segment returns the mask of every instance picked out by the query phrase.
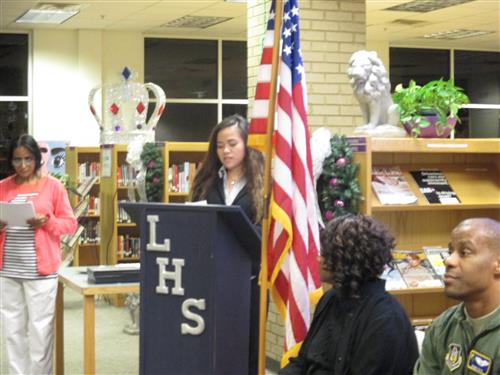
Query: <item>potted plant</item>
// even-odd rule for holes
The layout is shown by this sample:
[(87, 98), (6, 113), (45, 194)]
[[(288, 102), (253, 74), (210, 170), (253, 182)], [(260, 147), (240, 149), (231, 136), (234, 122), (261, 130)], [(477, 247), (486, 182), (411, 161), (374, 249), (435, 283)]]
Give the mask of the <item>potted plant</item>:
[(457, 121), (461, 122), (457, 114), (463, 104), (469, 103), (469, 99), (460, 87), (455, 86), (453, 81), (440, 79), (429, 82), (422, 86), (417, 85), (413, 80), (410, 81), (408, 87), (398, 84), (393, 95), (393, 100), (397, 107), (400, 117), (400, 121), (403, 125), (408, 133), (416, 137), (448, 137), (453, 129)]

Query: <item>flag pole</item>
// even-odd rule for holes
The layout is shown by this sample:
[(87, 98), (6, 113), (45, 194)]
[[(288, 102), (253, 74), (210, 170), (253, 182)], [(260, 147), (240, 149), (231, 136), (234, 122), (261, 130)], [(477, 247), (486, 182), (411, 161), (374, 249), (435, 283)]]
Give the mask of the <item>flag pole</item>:
[(262, 225), (261, 256), (260, 285), (260, 307), (259, 332), (258, 375), (264, 375), (265, 371), (265, 344), (267, 312), (268, 266), (267, 252), (270, 220), (270, 209), (271, 177), (272, 147), (272, 139), (274, 128), (275, 110), (277, 87), (277, 81), (280, 53), (281, 30), (283, 9), (282, 0), (275, 0), (275, 13), (274, 36), (269, 100), (269, 106), (266, 133), (264, 155), (265, 160), (263, 185), (264, 183), (264, 192), (263, 192), (265, 212)]

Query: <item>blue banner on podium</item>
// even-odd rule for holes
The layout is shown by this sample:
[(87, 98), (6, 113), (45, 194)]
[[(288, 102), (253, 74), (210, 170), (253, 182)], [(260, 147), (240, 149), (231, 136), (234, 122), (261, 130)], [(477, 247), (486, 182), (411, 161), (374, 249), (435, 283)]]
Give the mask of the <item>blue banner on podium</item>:
[(141, 237), (141, 264), (140, 373), (145, 375), (160, 374), (185, 375), (232, 374), (248, 374), (249, 337), (250, 329), (250, 297), (252, 261), (257, 262), (260, 256), (260, 235), (239, 207), (212, 205), (200, 206), (177, 204), (159, 204), (125, 203), (120, 205), (125, 208), (140, 227)]

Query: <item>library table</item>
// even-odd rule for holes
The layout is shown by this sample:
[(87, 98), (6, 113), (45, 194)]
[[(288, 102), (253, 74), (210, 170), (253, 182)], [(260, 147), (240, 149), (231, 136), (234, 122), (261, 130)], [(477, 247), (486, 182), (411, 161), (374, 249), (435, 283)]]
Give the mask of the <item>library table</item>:
[(84, 344), (83, 362), (84, 366), (83, 373), (87, 375), (91, 375), (95, 374), (95, 296), (100, 295), (128, 293), (139, 293), (139, 283), (122, 283), (94, 284), (88, 283), (87, 276), (87, 267), (64, 267), (59, 270), (58, 281), (58, 287), (56, 304), (55, 339), (55, 353), (56, 357), (55, 366), (55, 373), (58, 375), (64, 375), (64, 302), (63, 297), (64, 287), (68, 287), (82, 295), (84, 299), (84, 304), (83, 308), (84, 314), (83, 336)]

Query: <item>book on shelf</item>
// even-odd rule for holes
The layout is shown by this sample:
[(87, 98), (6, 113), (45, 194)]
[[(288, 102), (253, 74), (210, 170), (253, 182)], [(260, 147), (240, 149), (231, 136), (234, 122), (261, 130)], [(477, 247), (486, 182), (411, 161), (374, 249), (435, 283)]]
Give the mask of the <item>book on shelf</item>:
[(417, 184), (421, 192), (431, 204), (457, 204), (461, 203), (459, 198), (450, 185), (442, 170), (426, 169), (428, 170), (416, 170), (410, 172)]
[(396, 266), (400, 272), (403, 279), (409, 288), (424, 288), (441, 287), (443, 284), (439, 277), (435, 272), (428, 260), (425, 257), (422, 250), (422, 255), (418, 254), (410, 254), (404, 259), (400, 259), (395, 261)]
[(188, 193), (192, 185), (196, 173), (197, 167), (196, 163), (186, 161), (186, 162), (171, 165), (168, 170), (168, 182), (169, 192), (180, 193)]
[(430, 247), (424, 247), (424, 252), (429, 262), (437, 275), (442, 279), (446, 271), (446, 267), (444, 263), (445, 259), (449, 256), (449, 248), (438, 247), (438, 246), (434, 247), (428, 246)]
[(79, 185), (76, 190), (75, 193), (81, 197), (85, 197), (93, 186), (98, 180), (98, 176), (94, 176), (92, 177), (88, 177), (81, 180)]
[(89, 200), (89, 196), (85, 196), (87, 197), (82, 198), (76, 205), (73, 211), (76, 218), (78, 219), (82, 216), (85, 215), (88, 209), (90, 198)]
[(61, 242), (66, 246), (69, 248), (73, 248), (82, 234), (85, 228), (84, 226), (80, 225), (79, 225), (76, 230), (72, 235), (65, 235), (61, 237)]
[(401, 170), (398, 166), (374, 166), (372, 169), (371, 184), (374, 192), (381, 204), (386, 205), (414, 204), (417, 202), (417, 198), (410, 188), (407, 181), (405, 179)]

